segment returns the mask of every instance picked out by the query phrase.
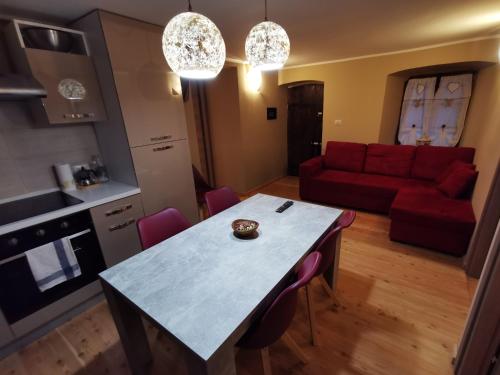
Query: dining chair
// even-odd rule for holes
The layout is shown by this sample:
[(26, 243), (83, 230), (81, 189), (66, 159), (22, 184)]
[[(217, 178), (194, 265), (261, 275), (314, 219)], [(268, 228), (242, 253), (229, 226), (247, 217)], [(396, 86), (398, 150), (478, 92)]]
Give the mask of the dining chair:
[(212, 216), (230, 207), (239, 203), (240, 199), (232, 189), (226, 186), (210, 191), (205, 194), (205, 198), (208, 212), (209, 216)]
[[(323, 276), (323, 275), (332, 264), (337, 261), (335, 257), (337, 253), (338, 240), (342, 230), (348, 228), (353, 222), (356, 216), (356, 212), (352, 210), (345, 210), (332, 228), (313, 250), (322, 254), (321, 262), (314, 277), (317, 277), (323, 287), (328, 295), (337, 306), (339, 304), (334, 292)], [(307, 284), (305, 289), (308, 308), (311, 337), (313, 346), (317, 344), (316, 324), (314, 302), (311, 288)]]
[(356, 217), (356, 212), (353, 210), (345, 210), (337, 221), (336, 226), (341, 226), (343, 230), (344, 229), (345, 229), (351, 226), (351, 225), (354, 221)]
[(151, 247), (183, 231), (191, 226), (188, 220), (175, 208), (167, 208), (159, 212), (143, 217), (137, 221), (137, 226), (141, 243), (143, 250)]
[(269, 346), (281, 338), (305, 365), (309, 360), (297, 344), (286, 331), (290, 325), (295, 314), (298, 297), (298, 290), (309, 283), (316, 273), (321, 262), (322, 256), (319, 252), (314, 252), (309, 254), (298, 269), (296, 281), (283, 290), (272, 303), (259, 320), (253, 324), (240, 340), (237, 344), (239, 348), (260, 349), (264, 373), (266, 375), (272, 375), (269, 356)]

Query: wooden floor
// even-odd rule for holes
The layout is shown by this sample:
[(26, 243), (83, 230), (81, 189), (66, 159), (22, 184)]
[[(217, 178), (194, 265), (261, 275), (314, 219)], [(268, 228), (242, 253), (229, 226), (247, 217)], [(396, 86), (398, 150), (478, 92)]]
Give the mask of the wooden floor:
[[(284, 344), (279, 342), (270, 347), (273, 374), (350, 374), (441, 375), (452, 374), (451, 360), (462, 331), (476, 282), (468, 279), (460, 267), (458, 259), (388, 240), (389, 219), (383, 216), (359, 212), (356, 221), (343, 235), (338, 291), (339, 307), (332, 305), (318, 282), (313, 284), (314, 297), (318, 308), (317, 316), (319, 347), (310, 346), (306, 321), (305, 299), (301, 298), (296, 316), (289, 332), (310, 358), (308, 365), (302, 365)], [(28, 347), (0, 361), (0, 374), (29, 374), (44, 375), (67, 374), (130, 374), (108, 308), (104, 302), (70, 321)], [(164, 340), (154, 341), (154, 328), (148, 327), (152, 342), (155, 362), (152, 374), (171, 374), (182, 373), (183, 362), (173, 346)], [(238, 375), (262, 374), (259, 352), (240, 350), (237, 354)], [(262, 188), (258, 192), (298, 199), (298, 183), (296, 178), (288, 177)]]

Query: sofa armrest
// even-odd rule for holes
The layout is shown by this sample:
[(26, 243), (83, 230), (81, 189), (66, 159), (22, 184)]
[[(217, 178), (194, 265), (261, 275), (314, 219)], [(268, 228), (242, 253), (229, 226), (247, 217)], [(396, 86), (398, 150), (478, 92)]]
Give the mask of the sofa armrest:
[(323, 158), (322, 156), (318, 156), (308, 160), (300, 164), (299, 169), (299, 174), (300, 178), (304, 178), (311, 177), (322, 169), (323, 162)]

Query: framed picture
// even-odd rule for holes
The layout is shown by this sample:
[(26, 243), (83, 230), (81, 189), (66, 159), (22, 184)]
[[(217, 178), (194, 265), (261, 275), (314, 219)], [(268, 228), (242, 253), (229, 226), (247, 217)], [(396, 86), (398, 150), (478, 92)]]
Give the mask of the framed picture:
[(277, 108), (275, 107), (268, 107), (267, 110), (267, 120), (273, 120), (277, 119)]

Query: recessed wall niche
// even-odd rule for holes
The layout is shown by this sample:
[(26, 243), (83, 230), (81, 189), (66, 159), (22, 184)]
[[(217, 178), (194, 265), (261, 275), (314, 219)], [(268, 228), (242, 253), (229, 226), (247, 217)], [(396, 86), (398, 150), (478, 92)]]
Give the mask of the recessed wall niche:
[(449, 64), (437, 65), (413, 68), (392, 73), (386, 77), (386, 86), (382, 111), (381, 123), (379, 135), (379, 143), (388, 144), (394, 144), (399, 123), (400, 118), (401, 106), (404, 94), (405, 84), (410, 78), (423, 77), (434, 75), (453, 74), (468, 72), (476, 73), (485, 68), (492, 65), (494, 63), (479, 61), (469, 61)]

